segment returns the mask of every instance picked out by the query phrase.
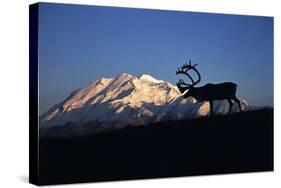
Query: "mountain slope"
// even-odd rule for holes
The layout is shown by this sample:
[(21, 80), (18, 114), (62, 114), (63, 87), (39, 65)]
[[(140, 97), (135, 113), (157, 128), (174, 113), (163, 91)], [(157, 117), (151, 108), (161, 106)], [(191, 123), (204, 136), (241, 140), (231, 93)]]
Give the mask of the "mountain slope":
[(40, 156), (39, 164), (40, 168), (40, 184), (66, 183), (96, 181), (102, 181), (127, 179), (197, 175), (267, 171), (273, 171), (273, 108), (269, 109), (262, 109), (233, 114), (226, 116), (218, 116), (178, 121), (170, 121), (151, 124), (148, 126), (129, 127), (115, 131), (92, 135), (78, 137), (58, 138), (49, 138), (41, 139), (39, 148)]
[[(102, 130), (104, 129), (119, 128), (129, 125), (135, 126), (140, 125), (144, 125), (156, 122), (171, 120), (189, 119), (208, 115), (209, 111), (209, 104), (206, 102), (197, 103), (193, 98), (184, 99), (178, 90), (176, 86), (162, 80), (158, 80), (149, 75), (144, 74), (138, 77), (135, 77), (126, 73), (124, 73), (112, 78), (102, 78), (99, 80), (93, 81), (85, 87), (75, 91), (66, 99), (62, 102), (52, 107), (40, 117), (40, 127), (44, 128), (49, 127), (65, 125), (70, 122), (81, 125), (90, 124), (91, 129)], [(227, 101), (215, 101), (214, 106), (215, 114), (225, 114), (228, 110), (229, 106)], [(244, 100), (241, 100), (242, 109), (246, 109), (250, 108)], [(233, 104), (233, 112), (238, 110), (237, 104)]]

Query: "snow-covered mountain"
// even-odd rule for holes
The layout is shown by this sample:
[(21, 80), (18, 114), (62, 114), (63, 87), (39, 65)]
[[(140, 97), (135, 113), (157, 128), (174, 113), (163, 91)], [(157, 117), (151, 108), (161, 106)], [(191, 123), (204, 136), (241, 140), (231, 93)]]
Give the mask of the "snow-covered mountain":
[[(85, 87), (75, 91), (61, 103), (57, 104), (52, 107), (40, 117), (40, 127), (44, 128), (67, 125), (71, 122), (77, 126), (87, 125), (88, 129), (95, 130), (100, 131), (100, 130), (120, 128), (130, 125), (131, 126), (144, 125), (156, 122), (171, 120), (175, 120), (188, 119), (208, 115), (209, 111), (209, 104), (206, 102), (198, 102), (193, 98), (184, 99), (178, 90), (176, 86), (162, 80), (158, 80), (146, 74), (137, 77), (124, 73), (112, 78), (102, 78), (99, 80), (93, 81)], [(214, 101), (214, 110), (215, 114), (226, 114), (229, 107), (228, 101)], [(252, 108), (241, 98), (242, 111)], [(238, 106), (234, 102), (232, 112), (238, 111)], [(79, 128), (80, 131), (84, 129)]]

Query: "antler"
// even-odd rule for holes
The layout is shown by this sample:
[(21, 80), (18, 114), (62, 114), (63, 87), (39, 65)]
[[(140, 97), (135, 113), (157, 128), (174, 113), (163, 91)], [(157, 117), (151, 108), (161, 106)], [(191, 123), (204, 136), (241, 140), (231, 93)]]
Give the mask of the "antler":
[[(200, 72), (199, 74), (198, 70), (194, 67), (198, 65), (196, 64), (192, 65), (191, 62), (191, 60), (189, 60), (189, 64), (185, 64), (181, 67), (177, 69), (176, 74), (176, 75), (179, 74), (183, 74), (187, 76), (191, 80), (192, 84), (186, 84), (181, 78), (178, 83), (177, 81), (177, 86), (180, 87), (178, 86), (184, 85), (190, 87), (191, 87), (199, 83), (201, 79)], [(198, 76), (198, 80), (195, 82), (193, 78), (187, 73), (187, 72), (192, 69), (196, 72)]]
[(193, 86), (189, 84), (188, 84), (183, 81), (183, 79), (178, 79), (180, 80), (176, 83), (178, 84), (188, 86)]

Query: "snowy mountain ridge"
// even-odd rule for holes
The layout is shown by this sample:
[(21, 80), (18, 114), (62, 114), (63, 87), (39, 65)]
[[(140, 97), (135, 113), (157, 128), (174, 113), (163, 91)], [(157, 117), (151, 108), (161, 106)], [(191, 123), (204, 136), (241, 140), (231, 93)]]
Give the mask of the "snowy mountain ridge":
[[(71, 122), (82, 125), (92, 121), (93, 127), (98, 129), (107, 128), (121, 128), (128, 125), (135, 126), (170, 120), (176, 120), (189, 119), (208, 115), (209, 111), (209, 106), (208, 102), (198, 102), (193, 98), (184, 99), (176, 86), (162, 80), (158, 80), (147, 74), (143, 74), (137, 77), (131, 75), (124, 73), (111, 78), (103, 78), (93, 81), (85, 87), (75, 91), (61, 103), (57, 104), (52, 107), (40, 117), (40, 127), (48, 127), (61, 126)], [(215, 114), (226, 114), (229, 107), (227, 101), (214, 101), (214, 110)], [(240, 98), (242, 110), (247, 110), (252, 108), (242, 99)], [(238, 112), (238, 106), (234, 104), (231, 112)]]

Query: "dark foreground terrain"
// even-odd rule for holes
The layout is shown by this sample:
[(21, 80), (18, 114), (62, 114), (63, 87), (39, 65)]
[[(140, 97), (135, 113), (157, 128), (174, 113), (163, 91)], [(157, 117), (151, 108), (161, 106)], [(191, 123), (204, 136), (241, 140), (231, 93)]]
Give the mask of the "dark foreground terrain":
[(227, 116), (218, 116), (184, 121), (172, 122), (168, 122), (132, 128), (128, 128), (108, 133), (103, 133), (96, 135), (64, 139), (42, 139), (40, 142), (39, 184), (48, 184), (100, 181), (148, 178), (214, 174), (247, 172), (268, 171), (273, 171), (273, 109), (264, 109), (255, 111), (238, 113)]

